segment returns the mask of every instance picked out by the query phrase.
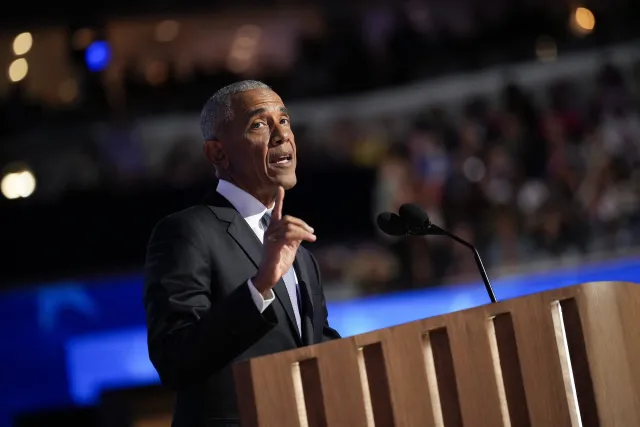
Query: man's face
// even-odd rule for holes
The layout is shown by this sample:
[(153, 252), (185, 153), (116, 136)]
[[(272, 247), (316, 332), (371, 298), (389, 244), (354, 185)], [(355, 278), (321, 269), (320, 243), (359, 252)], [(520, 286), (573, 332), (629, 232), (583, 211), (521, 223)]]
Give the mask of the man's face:
[(297, 182), (295, 171), (297, 161), (294, 135), (291, 129), (289, 115), (280, 97), (273, 90), (257, 89), (235, 94), (232, 100), (233, 119), (225, 128), (220, 138), (220, 147), (227, 157), (223, 168), (234, 182), (242, 188), (255, 196), (274, 194), (278, 186), (283, 186), (285, 190), (292, 188)]

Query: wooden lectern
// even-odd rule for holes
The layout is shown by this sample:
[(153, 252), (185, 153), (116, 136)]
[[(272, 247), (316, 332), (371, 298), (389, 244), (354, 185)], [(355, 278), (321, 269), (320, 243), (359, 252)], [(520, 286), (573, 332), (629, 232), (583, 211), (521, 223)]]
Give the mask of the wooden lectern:
[(595, 426), (640, 427), (640, 286), (628, 283), (598, 282), (563, 288), (409, 323), (331, 342), (240, 362), (234, 367), (243, 427), (383, 427), (392, 426), (415, 427), (588, 427)]

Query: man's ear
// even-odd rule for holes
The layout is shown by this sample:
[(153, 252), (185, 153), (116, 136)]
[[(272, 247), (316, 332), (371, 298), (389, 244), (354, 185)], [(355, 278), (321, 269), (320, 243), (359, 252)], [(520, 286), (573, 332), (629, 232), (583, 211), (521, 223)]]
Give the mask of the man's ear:
[(223, 144), (218, 140), (206, 140), (203, 146), (203, 150), (206, 157), (209, 161), (211, 163), (219, 169), (226, 169), (228, 165), (228, 157), (223, 147)]

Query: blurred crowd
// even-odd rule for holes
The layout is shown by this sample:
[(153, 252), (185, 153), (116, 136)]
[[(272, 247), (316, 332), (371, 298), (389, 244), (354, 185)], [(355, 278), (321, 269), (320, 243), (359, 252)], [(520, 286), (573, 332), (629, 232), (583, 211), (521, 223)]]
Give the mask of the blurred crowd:
[[(554, 81), (546, 91), (529, 91), (512, 84), (505, 87), (498, 99), (469, 98), (461, 109), (433, 106), (412, 116), (392, 115), (361, 121), (340, 118), (321, 132), (296, 126), (305, 169), (338, 167), (374, 171), (371, 220), (381, 211), (396, 211), (402, 203), (415, 202), (424, 207), (433, 222), (477, 245), (486, 265), (493, 272), (527, 267), (530, 263), (596, 253), (618, 253), (640, 243), (640, 168), (640, 64), (625, 76), (613, 66), (606, 66), (590, 82)], [(106, 183), (119, 193), (164, 185), (183, 190), (212, 179), (212, 170), (202, 157), (196, 126), (194, 137), (175, 140), (173, 145), (162, 150), (154, 146), (147, 154), (133, 122), (124, 116), (98, 126), (87, 126), (48, 132), (47, 138), (58, 141), (55, 153), (48, 152), (45, 160), (55, 156), (57, 160), (40, 162), (41, 172), (50, 167), (53, 171), (42, 187), (54, 185), (55, 179), (67, 179), (63, 186), (68, 190), (91, 189)], [(391, 287), (415, 287), (479, 280), (471, 251), (443, 237), (395, 239), (379, 234), (363, 238), (346, 233), (315, 249), (327, 282), (350, 283), (366, 292), (379, 292)], [(148, 153), (154, 153), (160, 160), (159, 168), (150, 174)], [(37, 143), (42, 136), (35, 133), (31, 138)]]
[[(431, 107), (412, 116), (404, 114), (361, 121), (338, 119), (320, 133), (296, 126), (296, 135), (304, 154), (302, 167), (308, 169), (337, 167), (376, 171), (371, 218), (383, 211), (396, 211), (402, 203), (415, 202), (424, 207), (433, 222), (477, 245), (488, 269), (497, 272), (545, 260), (557, 260), (594, 253), (618, 253), (640, 243), (640, 168), (640, 65), (626, 78), (614, 66), (607, 66), (590, 82), (558, 81), (551, 84), (546, 92), (529, 91), (512, 84), (505, 87), (499, 99), (470, 98), (459, 111), (448, 106)], [(48, 152), (45, 160), (55, 156), (57, 160), (40, 162), (41, 172), (50, 167), (53, 171), (41, 187), (52, 186), (56, 179), (67, 179), (63, 186), (68, 190), (89, 189), (106, 184), (120, 193), (164, 184), (182, 190), (212, 179), (212, 170), (201, 155), (199, 137), (178, 139), (161, 153), (155, 145), (151, 150), (160, 160), (159, 168), (150, 174), (148, 157), (133, 122), (123, 115), (97, 127), (86, 126), (47, 133), (48, 139), (58, 141), (55, 153)], [(418, 287), (479, 279), (471, 252), (443, 237), (395, 239), (379, 234), (355, 238), (347, 233), (315, 250), (327, 282), (350, 283), (366, 292), (379, 292), (391, 287)], [(36, 143), (43, 136), (36, 134), (31, 137)]]
[[(639, 78), (627, 83), (614, 67), (605, 67), (586, 93), (569, 81), (554, 82), (546, 94), (530, 94), (513, 85), (506, 86), (498, 104), (481, 99), (471, 99), (460, 113), (436, 108), (421, 113), (413, 121), (409, 130), (394, 136), (387, 131), (394, 127), (369, 122), (356, 129), (343, 125), (343, 135), (350, 134), (352, 161), (378, 168), (375, 212), (396, 211), (402, 203), (417, 202), (428, 212), (432, 221), (478, 246), (488, 268), (496, 272), (547, 260), (556, 260), (593, 253), (619, 254), (640, 243), (640, 168)], [(444, 237), (396, 239), (380, 235), (377, 240), (350, 247), (340, 246), (328, 247), (320, 253), (326, 277), (343, 280), (346, 276), (371, 292), (383, 291), (389, 285), (414, 287), (479, 280), (472, 253), (466, 248)]]
[[(403, 113), (363, 121), (337, 118), (321, 131), (296, 126), (297, 141), (304, 141), (304, 168), (344, 167), (377, 173), (370, 218), (383, 211), (396, 211), (401, 204), (414, 201), (425, 208), (433, 221), (477, 245), (488, 268), (496, 271), (544, 260), (623, 250), (640, 243), (639, 193), (640, 176), (636, 170), (640, 161), (639, 66), (629, 76), (608, 65), (589, 83), (557, 80), (543, 93), (507, 84), (499, 99), (469, 98), (463, 108), (433, 106), (410, 117)], [(567, 30), (572, 5), (547, 2), (502, 0), (490, 3), (473, 0), (446, 2), (412, 0), (399, 3), (382, 1), (325, 17), (327, 29), (321, 36), (303, 36), (290, 70), (261, 70), (253, 77), (265, 80), (290, 103), (303, 98), (322, 100), (333, 95), (348, 95), (443, 75), (536, 58), (535, 41), (543, 34), (554, 43), (555, 53), (628, 39), (637, 34), (638, 2), (619, 0), (609, 12), (603, 2), (592, 1), (600, 29), (587, 37)], [(212, 179), (212, 168), (205, 162), (196, 125), (191, 122), (185, 127), (193, 130), (163, 146), (153, 134), (140, 134), (139, 120), (157, 117), (156, 136), (162, 134), (164, 117), (166, 127), (198, 112), (207, 96), (226, 83), (245, 77), (226, 70), (193, 70), (185, 81), (174, 75), (171, 63), (150, 81), (147, 74), (125, 69), (122, 90), (124, 102), (114, 102), (99, 73), (85, 73), (77, 102), (57, 110), (28, 95), (24, 82), (13, 84), (0, 103), (0, 163), (26, 159), (39, 177), (37, 196), (55, 200), (62, 193), (107, 188), (111, 194), (143, 192), (162, 185), (185, 190)], [(351, 283), (370, 293), (400, 286), (419, 287), (451, 282), (479, 279), (471, 252), (443, 237), (393, 239), (380, 234), (354, 238), (352, 231), (316, 249), (327, 282)]]

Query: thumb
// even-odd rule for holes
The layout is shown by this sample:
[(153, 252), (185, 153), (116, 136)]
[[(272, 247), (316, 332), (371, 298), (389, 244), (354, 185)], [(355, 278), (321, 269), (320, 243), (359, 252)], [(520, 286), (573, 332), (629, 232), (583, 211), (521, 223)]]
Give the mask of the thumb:
[(282, 213), (283, 201), (285, 193), (284, 187), (280, 186), (279, 186), (276, 194), (275, 205), (271, 216), (273, 220), (280, 220), (282, 217)]

